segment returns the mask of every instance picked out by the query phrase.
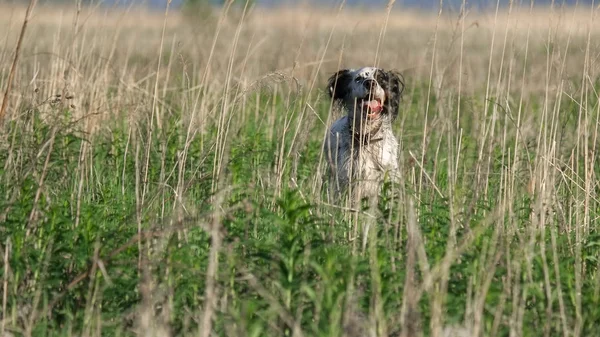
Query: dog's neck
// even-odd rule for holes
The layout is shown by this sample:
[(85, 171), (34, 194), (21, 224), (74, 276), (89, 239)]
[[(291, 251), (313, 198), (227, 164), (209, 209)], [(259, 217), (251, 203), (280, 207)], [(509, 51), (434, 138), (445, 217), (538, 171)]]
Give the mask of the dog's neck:
[(367, 134), (369, 135), (364, 135), (360, 133), (349, 131), (352, 135), (353, 142), (355, 147), (362, 146), (367, 146), (369, 145), (383, 140), (383, 136), (379, 134), (379, 128), (373, 135)]
[(382, 141), (384, 136), (384, 130), (391, 127), (389, 119), (385, 116), (381, 116), (382, 120), (378, 123), (379, 125), (375, 128), (366, 133), (360, 132), (355, 131), (352, 125), (351, 121), (348, 126), (348, 131), (353, 139), (354, 146), (365, 146)]

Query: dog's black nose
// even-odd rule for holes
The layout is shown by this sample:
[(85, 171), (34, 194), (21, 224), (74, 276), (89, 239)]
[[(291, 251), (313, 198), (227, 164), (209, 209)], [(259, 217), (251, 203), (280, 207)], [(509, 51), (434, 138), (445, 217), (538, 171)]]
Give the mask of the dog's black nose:
[(371, 89), (376, 87), (376, 81), (371, 79), (367, 79), (365, 80), (364, 80), (363, 84), (366, 89), (371, 90)]

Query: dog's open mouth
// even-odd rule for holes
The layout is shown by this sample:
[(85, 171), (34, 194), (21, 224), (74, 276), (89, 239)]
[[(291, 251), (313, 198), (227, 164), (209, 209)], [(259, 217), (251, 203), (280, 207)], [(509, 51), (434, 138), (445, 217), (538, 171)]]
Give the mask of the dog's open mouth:
[(367, 112), (367, 118), (369, 119), (373, 119), (378, 117), (383, 109), (383, 107), (382, 103), (380, 99), (379, 100), (378, 98), (369, 100), (363, 99), (362, 102), (362, 109)]

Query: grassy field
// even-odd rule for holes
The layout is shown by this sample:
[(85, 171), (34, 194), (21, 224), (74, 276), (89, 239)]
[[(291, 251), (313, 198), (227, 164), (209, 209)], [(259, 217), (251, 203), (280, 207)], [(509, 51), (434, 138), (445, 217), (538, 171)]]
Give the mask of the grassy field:
[[(345, 8), (309, 8), (216, 12), (212, 16), (172, 11), (165, 13), (74, 6), (62, 7), (36, 6), (28, 24), (0, 132), (0, 336), (346, 336), (458, 337), (485, 336), (600, 336), (600, 214), (599, 156), (600, 27), (597, 7), (531, 9), (526, 5), (483, 13), (455, 10), (426, 14), (403, 10), (362, 12)], [(376, 210), (333, 203), (324, 187), (321, 145), (327, 127), (336, 118), (325, 90), (326, 79), (339, 68), (371, 65), (402, 71), (407, 85), (395, 131), (400, 144), (401, 183), (384, 186)], [(0, 4), (0, 89), (6, 90), (26, 7)]]

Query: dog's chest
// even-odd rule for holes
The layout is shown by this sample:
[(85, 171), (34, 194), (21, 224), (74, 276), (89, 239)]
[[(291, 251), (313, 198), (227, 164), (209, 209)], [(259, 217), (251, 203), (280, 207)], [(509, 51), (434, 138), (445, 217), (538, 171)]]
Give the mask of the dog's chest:
[(376, 195), (380, 184), (386, 175), (393, 180), (398, 177), (398, 143), (389, 125), (384, 124), (366, 143), (360, 143), (350, 131), (347, 117), (343, 117), (333, 124), (327, 139), (325, 149), (330, 165), (334, 185), (338, 191), (346, 189), (350, 185), (354, 185), (353, 190), (361, 190), (362, 195)]
[(379, 179), (387, 171), (395, 171), (397, 168), (397, 143), (394, 137), (390, 137), (387, 135), (383, 135), (382, 139), (373, 141), (366, 145), (362, 145), (352, 158), (354, 170), (352, 170), (356, 178), (369, 180), (374, 179)]

